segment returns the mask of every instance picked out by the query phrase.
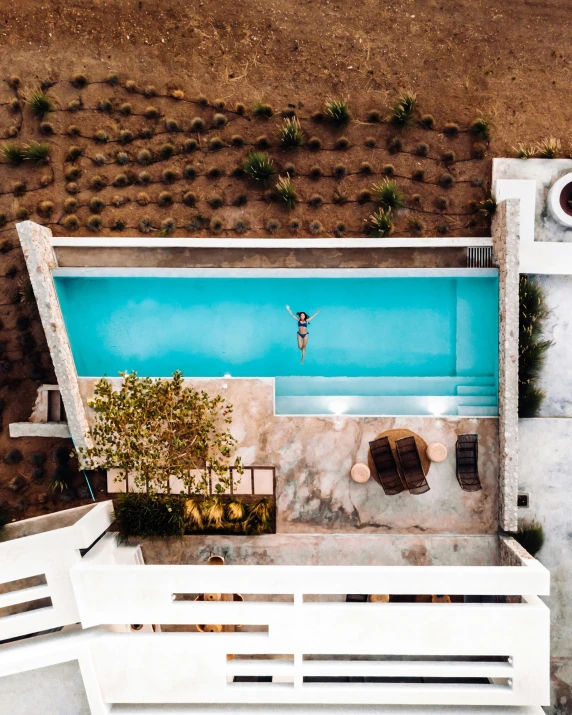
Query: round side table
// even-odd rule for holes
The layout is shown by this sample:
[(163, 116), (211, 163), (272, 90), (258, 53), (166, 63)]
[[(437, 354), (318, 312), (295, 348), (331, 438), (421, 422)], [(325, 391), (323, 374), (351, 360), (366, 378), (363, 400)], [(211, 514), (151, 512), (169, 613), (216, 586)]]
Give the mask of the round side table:
[(371, 474), (370, 469), (366, 463), (355, 463), (351, 469), (350, 475), (353, 481), (357, 483), (363, 483), (367, 482), (370, 478)]
[(443, 444), (435, 442), (428, 445), (426, 453), (427, 456), (431, 462), (442, 462), (446, 459), (448, 454), (447, 449)]

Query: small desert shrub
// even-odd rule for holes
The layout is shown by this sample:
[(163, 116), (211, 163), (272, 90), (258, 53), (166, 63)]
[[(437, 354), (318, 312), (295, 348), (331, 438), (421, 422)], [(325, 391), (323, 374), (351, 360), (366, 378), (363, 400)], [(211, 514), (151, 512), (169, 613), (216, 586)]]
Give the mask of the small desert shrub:
[(246, 193), (240, 193), (232, 200), (232, 205), (236, 207), (240, 207), (246, 205), (248, 202), (248, 197)]
[(183, 91), (179, 89), (175, 89), (171, 91), (171, 97), (176, 100), (180, 100), (184, 99), (184, 91)]
[(192, 180), (196, 178), (197, 174), (197, 172), (196, 168), (192, 165), (186, 165), (183, 170), (183, 177), (186, 179)]
[(266, 153), (258, 151), (251, 151), (244, 160), (243, 164), (243, 168), (247, 176), (252, 179), (260, 182), (266, 185), (276, 173), (274, 162)]
[(8, 217), (6, 213), (4, 212), (0, 212), (0, 228), (2, 228), (6, 226), (8, 219)]
[(429, 130), (435, 128), (435, 122), (434, 117), (430, 114), (425, 114), (420, 118), (419, 123), (422, 128)]
[(82, 107), (83, 104), (81, 98), (77, 98), (72, 100), (67, 104), (67, 110), (71, 112), (75, 112), (79, 111)]
[(192, 208), (196, 205), (197, 201), (197, 197), (195, 193), (188, 191), (183, 196), (182, 200), (185, 205)]
[(133, 93), (133, 92), (137, 91), (137, 86), (134, 80), (127, 80), (125, 83), (125, 89), (129, 92)]
[(205, 131), (206, 127), (205, 121), (200, 117), (196, 117), (191, 120), (190, 127), (191, 131), (199, 133)]
[(211, 167), (207, 170), (206, 174), (207, 178), (212, 179), (210, 180), (215, 180), (221, 177), (224, 173), (223, 168), (219, 167), (214, 166), (216, 167)]
[(454, 163), (456, 157), (455, 156), (455, 152), (451, 150), (444, 152), (441, 157), (441, 161), (446, 164), (449, 164)]
[(208, 99), (205, 95), (201, 94), (200, 94), (195, 98), (194, 102), (200, 106), (204, 107), (208, 106)]
[(16, 214), (16, 219), (20, 220), (21, 221), (27, 220), (29, 217), (29, 212), (27, 208), (22, 206), (17, 209)]
[(93, 158), (94, 162), (97, 166), (103, 166), (106, 162), (106, 157), (105, 155), (101, 153), (97, 153)]
[(349, 200), (349, 196), (339, 187), (334, 190), (332, 197), (332, 202), (337, 205), (345, 205)]
[(447, 198), (443, 196), (440, 196), (435, 199), (435, 206), (438, 210), (443, 211), (445, 211), (448, 207), (448, 202)]
[(453, 184), (454, 180), (452, 175), (448, 173), (444, 173), (440, 175), (438, 182), (441, 187), (446, 188), (450, 188)]
[(39, 128), (40, 132), (44, 135), (53, 135), (55, 131), (54, 125), (51, 123), (46, 121), (42, 121), (44, 122), (41, 122)]
[(8, 84), (11, 88), (16, 89), (20, 87), (21, 85), (21, 79), (19, 76), (13, 75), (12, 74), (7, 81)]
[(20, 463), (22, 461), (23, 457), (22, 453), (17, 449), (12, 449), (6, 454), (4, 458), (4, 462), (9, 465), (12, 465)]
[(480, 142), (474, 142), (471, 149), (471, 154), (472, 158), (481, 160), (485, 158), (486, 153), (487, 149), (487, 144)]
[(179, 123), (174, 119), (170, 118), (165, 120), (165, 128), (167, 132), (177, 132), (181, 130)]
[(21, 108), (21, 104), (19, 100), (20, 99), (14, 98), (9, 102), (9, 106), (10, 110), (14, 113), (19, 111)]
[(460, 130), (460, 128), (458, 124), (451, 122), (444, 125), (443, 134), (448, 137), (453, 138), (457, 136)]
[(150, 173), (146, 171), (142, 171), (138, 173), (137, 179), (138, 183), (143, 184), (141, 185), (146, 185), (150, 183), (152, 178)]
[(72, 214), (76, 211), (78, 204), (77, 199), (70, 197), (66, 198), (63, 205), (64, 213), (68, 214)]
[(12, 193), (16, 196), (22, 196), (26, 191), (27, 187), (25, 182), (21, 181), (17, 181), (12, 184)]
[(103, 130), (98, 130), (94, 135), (94, 140), (99, 143), (104, 143), (108, 142), (109, 138), (109, 136), (107, 132)]
[(441, 222), (437, 224), (436, 229), (437, 234), (441, 235), (445, 235), (448, 231), (449, 229), (447, 222)]
[(90, 187), (92, 190), (99, 191), (103, 189), (107, 186), (107, 182), (106, 178), (100, 175), (93, 175), (90, 181)]
[(376, 144), (376, 140), (375, 138), (370, 136), (371, 137), (367, 137), (364, 141), (364, 146), (368, 148), (375, 148)]
[(350, 145), (350, 143), (347, 137), (339, 137), (336, 141), (334, 145), (334, 149), (344, 151), (348, 149)]
[(122, 103), (119, 107), (118, 112), (126, 117), (132, 113), (132, 105), (129, 103)]
[(5, 162), (12, 165), (17, 165), (23, 162), (26, 157), (25, 149), (24, 146), (16, 144), (12, 142), (5, 142), (0, 148), (0, 152)]
[(293, 232), (297, 232), (300, 228), (301, 224), (299, 219), (293, 218), (295, 219), (290, 220), (289, 224), (288, 225), (289, 230)]
[(309, 178), (315, 181), (319, 180), (323, 175), (323, 171), (321, 167), (319, 165), (315, 165), (310, 168), (310, 169), (308, 173)]
[(81, 89), (87, 86), (88, 82), (87, 77), (82, 73), (78, 73), (73, 76), (71, 83), (76, 89)]
[(115, 231), (122, 231), (126, 228), (126, 224), (124, 220), (117, 217), (113, 219), (112, 220), (111, 225), (111, 229)]
[(561, 143), (559, 139), (552, 137), (542, 140), (539, 144), (537, 152), (537, 156), (541, 158), (552, 159), (556, 159), (560, 155), (561, 149)]
[(93, 215), (89, 217), (87, 222), (87, 226), (92, 232), (97, 232), (101, 229), (103, 224), (101, 216), (97, 215)]
[(223, 227), (223, 222), (221, 218), (216, 216), (214, 216), (211, 220), (209, 224), (209, 226), (210, 230), (214, 233), (219, 233), (222, 231)]
[(140, 220), (139, 227), (140, 231), (143, 233), (149, 233), (153, 228), (153, 224), (150, 218), (146, 217), (144, 217)]
[(255, 139), (254, 144), (254, 145), (257, 149), (262, 150), (267, 149), (270, 145), (269, 138), (265, 135), (260, 135)]
[(377, 110), (369, 110), (366, 115), (366, 121), (369, 123), (380, 123), (381, 121), (381, 113)]
[(409, 222), (409, 227), (412, 232), (420, 234), (425, 231), (425, 225), (423, 221), (416, 217), (412, 217)]
[(247, 106), (242, 103), (237, 103), (235, 106), (235, 112), (240, 116), (244, 116), (246, 113), (246, 107)]
[(49, 218), (52, 214), (54, 210), (54, 202), (47, 200), (45, 200), (38, 203), (37, 208), (37, 214), (44, 218)]
[(233, 135), (231, 138), (230, 142), (231, 146), (237, 148), (241, 148), (245, 143), (244, 137), (240, 135)]
[(294, 210), (298, 202), (298, 198), (290, 176), (279, 177), (275, 187), (275, 192), (278, 200), (286, 206), (288, 210)]
[(344, 126), (348, 124), (350, 120), (349, 106), (347, 100), (342, 98), (330, 99), (326, 101), (324, 108), (324, 115), (327, 121), (338, 127)]
[(175, 170), (171, 169), (165, 169), (162, 173), (162, 181), (169, 184), (177, 181), (180, 177), (179, 173)]
[(233, 227), (235, 232), (239, 234), (243, 234), (248, 230), (248, 226), (246, 222), (241, 219), (239, 219), (235, 221), (234, 227)]
[(159, 149), (159, 155), (162, 160), (166, 160), (170, 158), (174, 155), (175, 151), (174, 145), (169, 143), (164, 143)]
[(489, 117), (485, 115), (479, 115), (472, 123), (470, 126), (470, 132), (482, 140), (488, 140), (490, 136), (490, 131), (491, 121)]
[(488, 196), (481, 202), (479, 206), (480, 210), (485, 216), (490, 217), (496, 212), (497, 204), (495, 198), (492, 196)]
[(405, 197), (395, 181), (389, 178), (385, 178), (373, 186), (373, 192), (374, 200), (386, 210), (397, 210), (405, 205)]
[(514, 149), (517, 158), (528, 159), (534, 157), (536, 154), (537, 150), (536, 146), (526, 145), (519, 143)]
[(277, 232), (281, 227), (280, 221), (274, 218), (270, 218), (266, 223), (266, 229), (268, 233), (272, 234)]
[(346, 224), (340, 221), (335, 224), (334, 229), (334, 233), (337, 237), (341, 237), (345, 235), (347, 230)]
[(541, 549), (545, 541), (545, 537), (543, 527), (539, 522), (524, 520), (519, 526), (517, 532), (512, 536), (531, 556), (535, 556)]
[(357, 199), (358, 204), (363, 205), (372, 201), (373, 196), (371, 191), (368, 189), (363, 189), (358, 192)]
[(18, 127), (14, 126), (16, 125), (12, 125), (10, 126), (9, 126), (6, 132), (7, 137), (10, 138), (15, 137), (18, 135), (19, 131)]
[(309, 139), (307, 144), (308, 148), (312, 151), (318, 151), (322, 148), (322, 144), (321, 140), (317, 137), (314, 136)]
[(421, 143), (416, 147), (415, 152), (415, 154), (422, 157), (427, 157), (428, 155), (429, 148), (427, 144), (425, 143)]
[(66, 155), (66, 161), (72, 162), (77, 160), (83, 153), (83, 148), (77, 145), (73, 145), (68, 148)]
[(225, 145), (223, 140), (219, 137), (213, 137), (209, 139), (208, 146), (210, 151), (219, 151), (223, 149)]
[(163, 207), (165, 206), (169, 206), (173, 204), (173, 193), (164, 191), (159, 194), (157, 202), (159, 206)]
[(396, 171), (395, 165), (391, 164), (384, 164), (382, 168), (381, 173), (385, 175), (386, 176), (391, 177), (395, 175)]
[(120, 151), (121, 152), (117, 152), (115, 160), (117, 164), (121, 166), (125, 165), (130, 162), (129, 161), (129, 156), (126, 152)]
[(155, 495), (130, 492), (132, 493), (119, 494), (114, 501), (114, 511), (119, 541), (125, 541), (132, 537), (144, 538), (149, 537), (160, 537), (183, 536), (185, 527), (185, 498), (180, 495)]
[(119, 136), (119, 142), (123, 145), (127, 144), (132, 142), (134, 138), (132, 132), (128, 130), (124, 129), (120, 131)]
[(146, 118), (150, 120), (155, 120), (159, 118), (160, 114), (159, 109), (151, 105), (146, 107), (143, 113)]
[(273, 110), (271, 105), (257, 101), (254, 105), (252, 111), (253, 116), (260, 119), (267, 119), (273, 116)]
[(30, 93), (30, 94), (27, 98), (27, 103), (34, 115), (41, 120), (45, 117), (45, 115), (54, 110), (54, 103), (50, 97), (40, 89), (36, 89)]
[(371, 175), (374, 173), (372, 165), (368, 162), (365, 162), (365, 161), (360, 163), (359, 169), (359, 173), (363, 174), (364, 175)]
[(311, 234), (316, 235), (320, 234), (323, 230), (323, 228), (322, 224), (318, 221), (312, 221), (309, 226), (309, 230)]
[(303, 143), (303, 132), (299, 121), (297, 117), (285, 118), (280, 128), (280, 143), (284, 148), (291, 149), (298, 147)]
[(311, 120), (316, 123), (321, 123), (325, 120), (325, 116), (323, 111), (316, 111), (311, 114)]
[(343, 178), (347, 173), (347, 169), (345, 165), (343, 164), (338, 164), (334, 167), (333, 172), (334, 176), (339, 179), (339, 178)]
[(145, 192), (139, 192), (136, 197), (136, 201), (138, 205), (143, 206), (149, 205), (150, 199), (149, 195)]
[(213, 128), (222, 129), (227, 123), (227, 118), (224, 114), (220, 113), (215, 113), (212, 120), (212, 124)]
[(403, 127), (408, 127), (411, 123), (415, 110), (417, 101), (416, 96), (413, 92), (405, 91), (398, 96), (397, 100), (392, 109), (391, 122), (394, 126)]
[(155, 86), (153, 85), (148, 85), (144, 88), (143, 92), (144, 96), (148, 98), (155, 97), (157, 94), (157, 90)]
[(425, 179), (425, 172), (423, 169), (420, 168), (416, 169), (412, 172), (412, 180), (420, 182), (423, 182)]
[(401, 139), (397, 136), (393, 136), (388, 139), (387, 144), (387, 148), (390, 153), (393, 154), (400, 152), (402, 150), (403, 146)]
[(216, 194), (212, 194), (207, 197), (207, 203), (214, 209), (220, 208), (223, 204), (223, 199), (220, 195)]
[(117, 73), (115, 72), (110, 72), (107, 76), (105, 81), (110, 85), (112, 86), (116, 86), (119, 82), (119, 77)]
[(128, 178), (126, 174), (122, 173), (121, 173), (117, 175), (116, 176), (113, 181), (113, 186), (117, 187), (118, 188), (123, 188), (127, 186), (128, 184)]
[(174, 219), (170, 218), (166, 218), (161, 222), (161, 226), (159, 234), (161, 236), (166, 236), (171, 234), (175, 230), (176, 226)]
[(104, 209), (105, 205), (104, 201), (97, 197), (93, 197), (90, 201), (89, 206), (91, 212), (95, 214), (99, 214)]
[(196, 139), (192, 138), (185, 140), (184, 144), (183, 145), (183, 151), (186, 153), (190, 153), (195, 151), (198, 149), (199, 145)]
[(78, 125), (72, 124), (67, 127), (67, 134), (71, 136), (79, 136), (81, 133), (80, 127)]
[(75, 194), (79, 193), (80, 190), (79, 185), (75, 182), (68, 182), (65, 187), (66, 191), (70, 194)]
[(308, 201), (308, 203), (311, 207), (316, 208), (320, 207), (323, 203), (323, 197), (319, 194), (313, 194)]
[(377, 237), (383, 237), (389, 234), (392, 229), (392, 219), (390, 213), (380, 208), (379, 210), (370, 215), (366, 227), (370, 233)]
[(150, 151), (146, 149), (143, 149), (138, 152), (137, 157), (138, 162), (143, 165), (149, 165), (152, 161), (152, 155)]

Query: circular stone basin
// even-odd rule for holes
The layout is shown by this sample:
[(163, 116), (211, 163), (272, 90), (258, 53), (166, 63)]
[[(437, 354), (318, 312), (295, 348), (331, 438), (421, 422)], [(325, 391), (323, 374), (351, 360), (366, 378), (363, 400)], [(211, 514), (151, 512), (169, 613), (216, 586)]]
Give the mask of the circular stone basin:
[(568, 173), (557, 180), (551, 188), (548, 195), (548, 210), (554, 220), (567, 227), (572, 227), (572, 173)]

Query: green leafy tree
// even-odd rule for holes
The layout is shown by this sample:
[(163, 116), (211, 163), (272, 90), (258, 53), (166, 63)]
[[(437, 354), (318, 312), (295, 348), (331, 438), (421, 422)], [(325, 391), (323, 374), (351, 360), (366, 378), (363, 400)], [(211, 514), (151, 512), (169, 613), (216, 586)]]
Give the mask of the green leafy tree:
[(171, 379), (138, 378), (136, 371), (120, 373), (123, 379), (120, 389), (116, 391), (105, 377), (96, 383), (93, 399), (87, 404), (95, 411), (95, 422), (90, 431), (92, 445), (79, 450), (82, 461), (87, 468), (119, 469), (118, 481), (130, 477), (138, 488), (146, 489), (151, 493), (159, 491), (169, 492), (169, 478), (173, 476), (182, 480), (189, 494), (208, 495), (209, 470), (219, 478), (215, 491), (220, 494), (229, 487), (230, 479), (228, 469), (230, 465), (242, 472), (239, 457), (231, 464), (231, 452), (236, 442), (228, 429), (232, 419), (232, 407), (220, 396), (211, 397), (205, 392), (184, 386), (184, 375), (177, 370)]

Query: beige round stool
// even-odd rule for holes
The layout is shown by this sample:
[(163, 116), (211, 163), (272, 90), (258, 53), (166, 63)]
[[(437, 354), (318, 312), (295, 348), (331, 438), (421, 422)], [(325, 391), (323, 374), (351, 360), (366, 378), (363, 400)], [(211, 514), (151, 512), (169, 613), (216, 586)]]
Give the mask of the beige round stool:
[(446, 447), (441, 443), (434, 442), (428, 445), (427, 449), (426, 454), (428, 458), (431, 462), (443, 462), (447, 457), (448, 452)]
[(363, 483), (367, 482), (370, 478), (371, 473), (369, 467), (364, 463), (357, 463), (353, 465), (350, 473), (352, 480), (358, 483)]
[(389, 602), (389, 594), (370, 594), (369, 597), (369, 601), (372, 603), (385, 603)]

